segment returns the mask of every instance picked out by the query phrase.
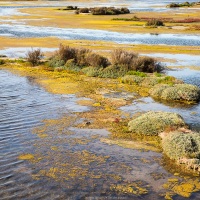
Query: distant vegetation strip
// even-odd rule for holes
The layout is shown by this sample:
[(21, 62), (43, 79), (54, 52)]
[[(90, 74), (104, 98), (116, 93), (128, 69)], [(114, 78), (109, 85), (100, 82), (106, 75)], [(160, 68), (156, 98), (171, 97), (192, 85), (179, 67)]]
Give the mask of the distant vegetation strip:
[(146, 21), (148, 23), (152, 21), (157, 21), (157, 22), (159, 21), (167, 23), (191, 23), (200, 22), (200, 18), (191, 18), (179, 19), (175, 20), (172, 18), (156, 18), (142, 17), (140, 18), (136, 16), (135, 16), (131, 18), (114, 18), (111, 20), (122, 21)]
[(68, 6), (65, 8), (60, 8), (57, 10), (75, 10), (75, 14), (84, 13), (91, 13), (93, 15), (113, 15), (126, 14), (130, 13), (130, 10), (127, 8), (123, 7), (119, 8), (111, 7), (98, 7), (86, 8), (88, 7), (83, 8), (79, 8), (76, 6)]
[(190, 2), (186, 2), (182, 3), (171, 3), (166, 6), (170, 8), (186, 7), (190, 7), (198, 5), (200, 5), (200, 2), (194, 2), (188, 3)]

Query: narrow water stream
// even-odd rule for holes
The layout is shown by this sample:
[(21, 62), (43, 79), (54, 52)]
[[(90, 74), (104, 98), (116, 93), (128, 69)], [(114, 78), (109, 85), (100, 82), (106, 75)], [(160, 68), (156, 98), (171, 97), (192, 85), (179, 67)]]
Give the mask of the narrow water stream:
[(194, 35), (184, 34), (164, 34), (154, 35), (150, 34), (122, 33), (110, 31), (90, 29), (70, 28), (45, 27), (39, 27), (35, 26), (12, 24), (14, 25), (6, 24), (0, 24), (0, 36), (5, 36), (19, 38), (29, 38), (56, 37), (61, 39), (74, 40), (81, 40), (104, 41), (110, 41), (122, 44), (136, 44), (163, 45), (186, 46), (200, 46), (200, 40), (198, 34)]

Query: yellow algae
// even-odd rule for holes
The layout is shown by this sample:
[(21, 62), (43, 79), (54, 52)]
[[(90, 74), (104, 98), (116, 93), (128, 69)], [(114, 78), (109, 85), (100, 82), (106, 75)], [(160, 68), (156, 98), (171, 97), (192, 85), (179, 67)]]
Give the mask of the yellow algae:
[(51, 150), (56, 151), (58, 150), (58, 147), (55, 146), (51, 146)]
[(41, 133), (37, 134), (39, 138), (45, 138), (49, 135), (45, 134), (39, 134)]
[(78, 145), (76, 144), (83, 145), (87, 145), (90, 141), (91, 143), (91, 139), (83, 138), (70, 138), (72, 139), (68, 139), (68, 140), (71, 146), (72, 145)]
[(100, 107), (102, 105), (98, 102), (96, 103), (94, 103), (93, 106), (96, 107)]
[(92, 100), (83, 100), (85, 99), (76, 101), (77, 103), (77, 104), (85, 106), (89, 106), (93, 105), (94, 101), (95, 100), (90, 99)]
[(191, 196), (192, 194), (192, 193), (200, 191), (200, 183), (199, 179), (186, 179), (183, 181), (182, 181), (178, 179), (168, 179), (168, 182), (163, 185), (164, 188), (168, 190), (169, 190), (172, 195), (170, 196), (173, 196), (177, 194), (183, 197), (187, 197), (187, 198)]
[(21, 156), (20, 154), (18, 158), (21, 160), (30, 160), (34, 159), (34, 155), (32, 154), (22, 154)]
[(116, 145), (120, 146), (124, 148), (137, 149), (143, 149), (149, 151), (161, 152), (159, 151), (161, 150), (149, 144), (148, 143), (148, 142), (131, 141), (123, 140), (113, 140), (105, 138), (101, 138), (100, 141), (110, 145)]
[(148, 190), (146, 188), (142, 188), (139, 183), (135, 183), (137, 182), (133, 183), (123, 184), (113, 185), (111, 186), (111, 190), (112, 190), (122, 193), (130, 194), (134, 194), (138, 196), (143, 195), (148, 193)]
[(195, 186), (193, 184), (187, 183), (182, 183), (184, 184), (176, 185), (173, 187), (173, 191), (179, 195), (185, 197), (189, 197), (191, 196), (191, 192), (193, 191)]

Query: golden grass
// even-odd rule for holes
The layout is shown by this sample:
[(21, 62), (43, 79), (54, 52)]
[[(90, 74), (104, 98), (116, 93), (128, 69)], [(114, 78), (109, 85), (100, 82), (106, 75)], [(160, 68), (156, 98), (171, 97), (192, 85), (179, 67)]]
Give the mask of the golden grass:
[[(73, 11), (66, 11), (58, 10), (58, 8), (52, 8), (48, 7), (46, 8), (28, 8), (20, 9), (20, 11), (24, 13), (29, 14), (26, 18), (26, 22), (28, 25), (41, 26), (50, 26), (64, 28), (80, 28), (97, 29), (114, 31), (123, 32), (127, 33), (127, 32), (131, 33), (135, 32), (136, 33), (140, 32), (141, 33), (150, 33), (148, 32), (157, 33), (198, 33), (198, 30), (188, 29), (190, 30), (170, 29), (167, 27), (163, 27), (151, 29), (142, 26), (145, 22), (121, 21), (115, 21), (111, 19), (119, 16), (108, 16), (110, 15), (100, 17), (89, 14), (83, 14), (75, 15)], [(167, 12), (160, 12), (162, 13), (154, 12), (144, 12), (132, 13), (124, 15), (120, 15), (120, 17), (125, 18), (130, 18), (134, 16), (140, 17), (169, 18), (169, 11)], [(189, 10), (188, 8), (187, 12), (179, 13), (178, 15), (175, 10), (170, 11), (170, 17), (176, 19), (195, 18), (199, 18), (200, 16), (199, 12), (194, 10)], [(19, 21), (22, 20), (24, 21), (24, 16), (12, 16), (6, 17), (6, 16), (1, 19), (11, 19)], [(190, 24), (178, 24), (186, 27), (190, 27)], [(165, 24), (172, 26), (175, 24)], [(196, 24), (200, 23), (192, 23), (192, 25)]]
[[(25, 39), (14, 38), (0, 37), (0, 41), (3, 48), (22, 47), (26, 47), (30, 49), (32, 48), (30, 47), (41, 47), (54, 48), (58, 48), (59, 44), (68, 45), (72, 47), (81, 48), (87, 48), (93, 50), (98, 51), (99, 54), (109, 57), (110, 52), (108, 52), (114, 50), (112, 49), (120, 48), (135, 52), (136, 53), (163, 53), (182, 54), (199, 55), (200, 53), (200, 47), (198, 46), (178, 46), (156, 45), (135, 45), (121, 44), (117, 44), (113, 42), (100, 41), (78, 40), (64, 40), (53, 37), (41, 38), (23, 38)], [(45, 55), (49, 56), (53, 53), (49, 52)]]

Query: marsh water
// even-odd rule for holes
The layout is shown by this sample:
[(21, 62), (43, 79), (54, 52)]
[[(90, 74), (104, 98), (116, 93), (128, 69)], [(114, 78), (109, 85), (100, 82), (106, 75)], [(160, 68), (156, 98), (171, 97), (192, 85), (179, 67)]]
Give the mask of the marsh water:
[[(181, 181), (185, 180), (178, 176), (173, 176), (177, 169), (171, 169), (164, 165), (162, 154), (151, 151), (140, 151), (121, 147), (117, 145), (107, 145), (102, 139), (109, 136), (109, 132), (103, 129), (80, 129), (76, 127), (77, 122), (76, 113), (88, 111), (91, 107), (81, 106), (76, 103), (79, 99), (74, 95), (58, 95), (50, 94), (42, 88), (30, 77), (22, 77), (0, 69), (0, 112), (1, 116), (0, 123), (0, 200), (43, 199), (64, 199), (92, 199), (96, 198), (107, 199), (163, 199), (167, 190), (163, 189), (163, 184), (171, 178), (177, 178)], [(0, 31), (0, 36), (18, 38), (45, 37), (57, 37), (63, 39), (78, 39), (112, 41), (118, 43), (130, 44), (171, 45), (200, 46), (199, 35), (179, 34), (162, 34), (158, 35), (144, 34), (130, 34), (99, 30), (73, 29), (50, 27), (39, 27), (26, 25), (26, 21), (9, 20), (5, 21), (1, 20)], [(200, 104), (187, 106), (157, 102), (151, 98), (139, 97), (129, 105), (119, 108), (123, 111), (131, 114), (153, 110), (176, 112), (182, 115), (193, 130), (200, 130)], [(200, 66), (199, 57), (190, 55), (156, 54), (150, 56), (177, 60), (171, 63), (174, 69), (166, 72), (189, 83), (200, 86), (200, 71), (192, 70), (188, 66), (194, 66), (198, 70)], [(128, 0), (122, 2), (114, 0), (107, 2), (94, 1), (82, 2), (81, 6), (105, 6), (110, 5), (120, 6), (124, 5), (135, 11), (166, 11), (165, 5), (172, 2), (167, 0), (160, 3), (148, 0), (144, 2)], [(25, 8), (77, 5), (74, 1), (65, 2), (42, 2), (36, 6), (31, 2), (17, 2), (13, 5), (5, 4), (0, 6), (0, 16), (21, 15), (27, 16), (19, 10)], [(10, 57), (24, 57), (24, 53), (27, 49), (19, 48), (1, 49), (0, 54), (4, 54)], [(135, 190), (135, 194), (120, 193), (120, 187), (116, 190), (117, 185), (124, 186), (130, 185)], [(189, 199), (200, 199), (200, 191), (191, 195)], [(20, 155), (35, 156), (31, 160), (20, 159)], [(116, 98), (123, 98), (123, 94), (116, 94)], [(51, 51), (56, 49), (43, 48), (44, 51)], [(174, 199), (184, 199), (183, 197), (176, 195)], [(184, 66), (186, 69), (177, 69), (176, 66)], [(145, 195), (141, 192), (148, 191)], [(108, 98), (113, 95), (107, 94)]]
[(0, 36), (4, 36), (6, 35), (10, 37), (28, 38), (49, 37), (57, 37), (61, 39), (72, 40), (81, 40), (104, 41), (110, 41), (115, 42), (121, 44), (150, 44), (157, 45), (162, 44), (166, 45), (187, 46), (200, 46), (199, 35), (194, 35), (172, 34), (161, 34), (157, 35), (147, 34), (142, 34), (120, 33), (116, 32), (99, 30), (87, 29), (70, 29), (66, 28), (46, 27), (40, 28), (42, 27), (23, 25), (14, 25), (4, 24), (0, 26)]
[[(47, 92), (36, 84), (33, 79), (12, 74), (8, 71), (0, 70), (0, 110), (1, 114), (0, 125), (0, 194), (2, 200), (13, 199), (88, 199), (96, 197), (107, 198), (138, 199), (162, 199), (163, 190), (162, 185), (170, 178), (174, 178), (173, 174), (160, 165), (162, 161), (162, 154), (149, 151), (140, 151), (121, 147), (117, 145), (108, 145), (100, 140), (106, 137), (110, 133), (102, 129), (79, 129), (75, 127), (76, 121), (74, 117), (74, 113), (87, 111), (90, 107), (80, 106), (76, 104), (77, 98), (73, 95), (54, 95)], [(136, 188), (137, 194), (128, 194), (118, 193), (111, 189), (116, 184), (126, 185), (131, 183)], [(34, 155), (34, 159), (30, 161), (19, 159), (19, 155)], [(148, 194), (140, 197), (138, 187), (147, 190)], [(200, 198), (200, 194), (196, 193), (191, 198)], [(190, 113), (190, 109), (185, 109), (184, 112)], [(175, 199), (183, 199), (179, 197)]]

